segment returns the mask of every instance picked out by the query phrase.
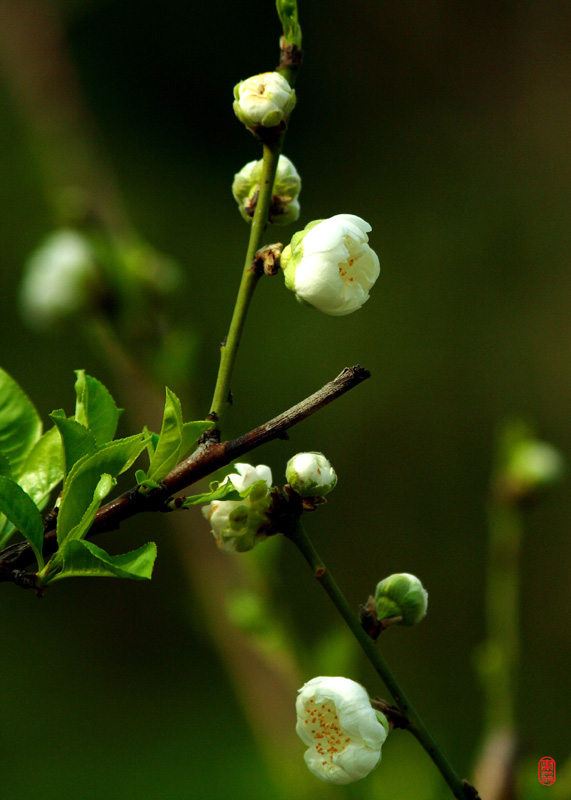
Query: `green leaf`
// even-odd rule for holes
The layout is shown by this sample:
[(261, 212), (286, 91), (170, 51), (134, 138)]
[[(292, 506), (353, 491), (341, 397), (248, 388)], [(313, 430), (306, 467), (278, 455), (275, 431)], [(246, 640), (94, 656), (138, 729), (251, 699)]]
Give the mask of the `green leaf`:
[(164, 412), (160, 435), (154, 447), (154, 451), (150, 451), (150, 464), (147, 474), (148, 480), (160, 481), (173, 469), (204, 432), (212, 427), (214, 423), (209, 421), (198, 421), (183, 423), (181, 405), (177, 396), (167, 386)]
[(19, 485), (28, 493), (40, 511), (44, 506), (51, 493), (63, 478), (64, 474), (64, 461), (62, 441), (58, 428), (54, 426), (39, 439), (28, 454), (22, 468), (21, 475), (18, 481)]
[(181, 405), (177, 396), (167, 386), (164, 412), (160, 435), (147, 472), (149, 479), (159, 481), (178, 463), (178, 455), (182, 448), (183, 428)]
[(0, 475), (7, 477), (12, 477), (12, 472), (10, 462), (8, 458), (2, 453), (0, 453)]
[(113, 398), (105, 386), (98, 380), (86, 374), (84, 370), (76, 370), (77, 379), (75, 384), (76, 398), (75, 420), (90, 430), (94, 436), (98, 447), (112, 440), (116, 431), (119, 417), (122, 411), (117, 407)]
[(52, 583), (57, 580), (72, 577), (108, 577), (127, 578), (137, 580), (150, 580), (157, 552), (156, 544), (152, 542), (146, 544), (134, 551), (122, 555), (110, 556), (106, 551), (87, 540), (69, 540), (62, 549), (63, 563), (62, 570), (47, 582)]
[(42, 569), (43, 563), (42, 549), (44, 532), (41, 514), (33, 501), (20, 486), (10, 479), (2, 476), (0, 480), (0, 509), (8, 519), (23, 535), (30, 543), (38, 561), (39, 568)]
[(209, 430), (214, 426), (214, 422), (210, 421), (192, 421), (183, 424), (183, 434), (181, 451), (179, 455), (179, 460), (181, 460), (196, 443), (202, 434)]
[(42, 431), (42, 423), (34, 406), (21, 388), (4, 370), (0, 369), (0, 450), (9, 460), (13, 477), (17, 478), (20, 473), (20, 468), (27, 454), (40, 436)]
[(276, 6), (279, 17), (282, 24), (285, 39), (287, 44), (294, 44), (299, 48), (301, 48), (302, 39), (301, 35), (301, 31), (298, 20), (297, 0), (276, 0)]
[(59, 430), (63, 447), (65, 467), (65, 474), (69, 473), (76, 462), (82, 458), (95, 452), (97, 448), (96, 441), (93, 433), (81, 424), (72, 418), (66, 418), (64, 410), (58, 410), (49, 415)]
[(106, 473), (115, 478), (130, 467), (146, 446), (147, 440), (142, 433), (106, 444), (96, 452), (77, 461), (65, 480), (57, 523), (57, 536), (60, 547), (68, 535), (81, 520), (92, 501), (95, 490), (102, 474)]
[(81, 539), (85, 536), (92, 524), (96, 513), (102, 502), (116, 484), (117, 480), (106, 473), (103, 473), (100, 478), (95, 488), (92, 501), (83, 515), (80, 521), (67, 535), (65, 541), (76, 540)]

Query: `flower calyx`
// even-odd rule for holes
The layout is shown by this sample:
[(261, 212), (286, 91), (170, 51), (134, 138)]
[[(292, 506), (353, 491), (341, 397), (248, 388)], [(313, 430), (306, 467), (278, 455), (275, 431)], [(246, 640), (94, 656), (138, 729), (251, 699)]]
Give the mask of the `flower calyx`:
[(278, 273), (280, 268), (280, 258), (283, 247), (283, 243), (276, 243), (265, 246), (256, 252), (252, 268), (258, 274), (264, 274), (268, 276), (272, 276)]
[(408, 719), (397, 707), (390, 704), (381, 698), (375, 696), (370, 702), (373, 709), (384, 715), (388, 723), (389, 731), (396, 729), (406, 729), (411, 726)]
[(370, 595), (365, 605), (360, 605), (359, 610), (359, 618), (361, 625), (369, 637), (375, 642), (383, 630), (391, 626), (402, 623), (403, 617), (398, 615), (379, 620), (377, 613), (377, 608), (374, 597)]

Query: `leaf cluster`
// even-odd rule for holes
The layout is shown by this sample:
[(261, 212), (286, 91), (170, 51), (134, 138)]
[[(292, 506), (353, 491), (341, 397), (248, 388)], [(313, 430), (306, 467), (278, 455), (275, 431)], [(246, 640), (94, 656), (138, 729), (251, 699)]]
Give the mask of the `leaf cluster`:
[[(36, 586), (41, 587), (62, 579), (77, 576), (103, 576), (136, 579), (150, 579), (157, 551), (155, 543), (150, 542), (129, 553), (112, 555), (86, 539), (100, 506), (116, 486), (118, 476), (130, 469), (143, 453), (147, 453), (149, 464), (147, 470), (139, 469), (136, 473), (138, 492), (148, 494), (160, 487), (163, 479), (196, 445), (199, 439), (214, 423), (207, 421), (183, 422), (180, 399), (167, 387), (161, 431), (157, 434), (145, 428), (142, 432), (125, 438), (115, 438), (121, 412), (107, 388), (99, 381), (82, 370), (76, 371), (74, 415), (68, 417), (62, 408), (49, 415), (53, 425), (44, 433), (42, 422), (31, 400), (12, 377), (0, 368), (0, 550), (18, 532), (30, 543), (37, 560)], [(222, 485), (213, 484), (209, 492), (172, 502), (164, 509), (185, 508), (215, 499), (240, 499), (240, 493), (228, 482)], [(57, 550), (46, 563), (43, 554), (44, 531), (56, 519)], [(58, 487), (59, 491), (55, 504), (43, 520), (42, 514)]]

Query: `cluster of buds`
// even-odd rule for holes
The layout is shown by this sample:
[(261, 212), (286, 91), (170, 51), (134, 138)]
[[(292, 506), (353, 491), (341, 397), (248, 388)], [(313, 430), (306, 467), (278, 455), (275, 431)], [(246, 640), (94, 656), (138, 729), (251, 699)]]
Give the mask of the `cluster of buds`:
[[(266, 538), (270, 527), (269, 513), (271, 504), (272, 472), (266, 465), (253, 466), (245, 463), (239, 463), (234, 466), (238, 473), (229, 475), (224, 482), (230, 482), (239, 493), (244, 493), (244, 497), (239, 501), (231, 500), (214, 501), (203, 507), (203, 514), (210, 523), (213, 535), (220, 550), (228, 553), (249, 551), (258, 543)], [(251, 489), (254, 484), (258, 485)]]

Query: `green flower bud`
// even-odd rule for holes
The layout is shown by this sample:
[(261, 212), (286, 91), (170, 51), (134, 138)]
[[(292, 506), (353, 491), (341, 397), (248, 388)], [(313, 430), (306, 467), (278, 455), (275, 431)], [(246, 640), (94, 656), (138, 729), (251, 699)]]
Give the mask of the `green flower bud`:
[(413, 575), (405, 573), (392, 575), (379, 582), (376, 588), (374, 598), (379, 621), (396, 617), (402, 617), (402, 625), (412, 626), (421, 621), (426, 616), (428, 596), (419, 579)]
[(561, 482), (565, 475), (565, 463), (563, 457), (556, 448), (546, 442), (530, 439), (515, 444), (509, 456), (506, 468), (506, 475), (510, 483), (518, 487), (520, 494), (530, 494), (554, 486)]
[(237, 84), (234, 88), (234, 110), (236, 115), (245, 126), (255, 131), (260, 128), (273, 128), (285, 122), (287, 117), (295, 106), (296, 98), (295, 92), (284, 77), (278, 72), (269, 72), (251, 77)]
[(288, 461), (286, 469), (286, 479), (295, 492), (302, 497), (321, 497), (326, 495), (334, 489), (337, 483), (337, 476), (330, 462), (319, 452), (298, 453)]
[[(280, 155), (275, 179), (272, 192), (272, 198), (269, 214), (269, 221), (278, 225), (285, 225), (298, 220), (300, 209), (298, 197), (301, 189), (301, 179), (294, 165), (287, 157)], [(259, 193), (262, 174), (263, 160), (249, 162), (235, 175), (232, 187), (233, 195), (238, 204), (241, 215), (248, 223), (252, 220), (255, 210)]]

